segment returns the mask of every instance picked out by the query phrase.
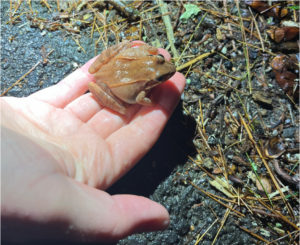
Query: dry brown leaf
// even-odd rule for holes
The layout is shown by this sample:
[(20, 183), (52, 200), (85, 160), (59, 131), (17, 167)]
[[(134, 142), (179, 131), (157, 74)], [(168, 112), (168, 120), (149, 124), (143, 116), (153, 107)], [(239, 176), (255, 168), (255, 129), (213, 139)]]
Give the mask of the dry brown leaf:
[[(260, 177), (260, 180), (261, 182), (268, 194), (271, 193), (272, 189), (272, 187), (270, 181), (270, 180), (265, 177)], [(256, 186), (258, 189), (259, 190), (263, 192), (264, 192), (264, 189), (263, 188), (257, 178), (256, 182)]]

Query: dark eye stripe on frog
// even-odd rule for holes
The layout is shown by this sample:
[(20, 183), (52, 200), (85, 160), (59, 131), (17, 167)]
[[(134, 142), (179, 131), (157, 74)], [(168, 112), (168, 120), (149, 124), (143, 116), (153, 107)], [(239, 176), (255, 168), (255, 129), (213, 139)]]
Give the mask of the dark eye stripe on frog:
[(165, 75), (158, 77), (157, 80), (158, 81), (160, 82), (163, 81), (164, 77), (165, 79)]

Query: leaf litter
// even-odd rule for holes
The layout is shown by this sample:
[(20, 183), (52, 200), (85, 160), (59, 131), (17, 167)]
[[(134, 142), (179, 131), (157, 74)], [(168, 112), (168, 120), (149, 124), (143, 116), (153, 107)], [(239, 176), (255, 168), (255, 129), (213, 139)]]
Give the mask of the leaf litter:
[[(187, 157), (187, 161), (177, 174), (177, 181), (170, 182), (178, 188), (190, 186), (210, 200), (217, 202), (227, 210), (222, 217), (217, 213), (217, 219), (206, 226), (207, 232), (214, 225), (220, 230), (211, 238), (199, 229), (188, 229), (175, 243), (197, 244), (208, 238), (213, 244), (217, 242), (226, 222), (234, 222), (239, 229), (252, 236), (251, 242), (259, 245), (259, 240), (269, 244), (294, 244), (299, 238), (299, 139), (299, 62), (299, 14), (295, 11), (298, 7), (293, 1), (277, 2), (268, 2), (256, 0), (243, 2), (226, 0), (222, 2), (214, 1), (205, 2), (197, 1), (190, 3), (178, 1), (168, 2), (164, 10), (162, 1), (153, 2), (143, 1), (50, 1), (44, 0), (39, 2), (52, 16), (48, 18), (39, 17), (39, 13), (31, 7), (32, 2), (11, 1), (5, 24), (12, 25), (26, 25), (51, 32), (61, 30), (64, 36), (73, 38), (80, 49), (85, 52), (80, 43), (86, 29), (90, 30), (89, 36), (99, 32), (99, 39), (94, 42), (95, 55), (105, 48), (125, 39), (140, 39), (152, 45), (167, 49), (171, 54), (178, 70), (186, 76), (188, 82), (181, 98), (182, 114), (187, 118), (192, 118), (196, 124), (193, 140), (194, 152), (187, 154), (184, 150), (180, 149)], [(250, 230), (242, 225), (247, 214), (256, 224)], [(40, 63), (47, 64), (50, 53), (44, 46)], [(209, 178), (210, 189), (201, 189), (201, 180), (205, 177)], [(37, 66), (33, 66), (27, 73), (11, 86), (14, 87)], [(2, 91), (2, 96), (8, 92), (10, 88)], [(14, 38), (10, 37), (10, 42), (14, 42)], [(162, 16), (169, 16), (164, 21)], [(199, 204), (193, 203), (190, 208)], [(208, 206), (204, 203), (201, 208)]]

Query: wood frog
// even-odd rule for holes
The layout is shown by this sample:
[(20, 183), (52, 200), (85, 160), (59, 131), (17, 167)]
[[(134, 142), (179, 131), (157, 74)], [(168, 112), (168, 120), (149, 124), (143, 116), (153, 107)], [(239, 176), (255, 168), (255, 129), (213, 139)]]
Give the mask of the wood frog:
[[(88, 71), (94, 76), (96, 83), (91, 82), (87, 85), (90, 91), (101, 104), (114, 110), (122, 114), (125, 114), (127, 109), (127, 105), (136, 103), (147, 106), (153, 105), (154, 102), (149, 98), (145, 97), (148, 95), (152, 88), (166, 81), (176, 73), (176, 67), (171, 63), (165, 60), (163, 56), (159, 53), (157, 48), (146, 44), (136, 45), (128, 41), (124, 41), (103, 51), (90, 67)], [(133, 46), (138, 46), (138, 48), (133, 48)]]

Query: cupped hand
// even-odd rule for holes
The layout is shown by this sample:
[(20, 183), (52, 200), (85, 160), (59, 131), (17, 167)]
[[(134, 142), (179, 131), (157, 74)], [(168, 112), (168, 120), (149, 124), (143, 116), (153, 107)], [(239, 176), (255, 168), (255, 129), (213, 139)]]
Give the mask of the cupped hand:
[[(56, 85), (40, 91), (25, 98), (15, 98), (9, 97), (1, 98), (2, 150), (2, 198), (1, 202), (2, 222), (2, 240), (21, 241), (48, 239), (53, 239), (77, 241), (90, 241), (113, 242), (137, 232), (161, 230), (168, 227), (169, 217), (167, 210), (162, 206), (146, 198), (130, 195), (109, 195), (104, 191), (135, 165), (150, 149), (157, 140), (178, 102), (185, 85), (185, 78), (178, 72), (170, 80), (154, 89), (153, 93), (158, 103), (150, 107), (131, 105), (126, 115), (121, 115), (98, 104), (91, 94), (87, 92), (87, 83), (93, 80), (93, 76), (88, 73), (88, 69), (95, 57)], [(170, 56), (165, 50), (159, 50), (170, 61)]]

